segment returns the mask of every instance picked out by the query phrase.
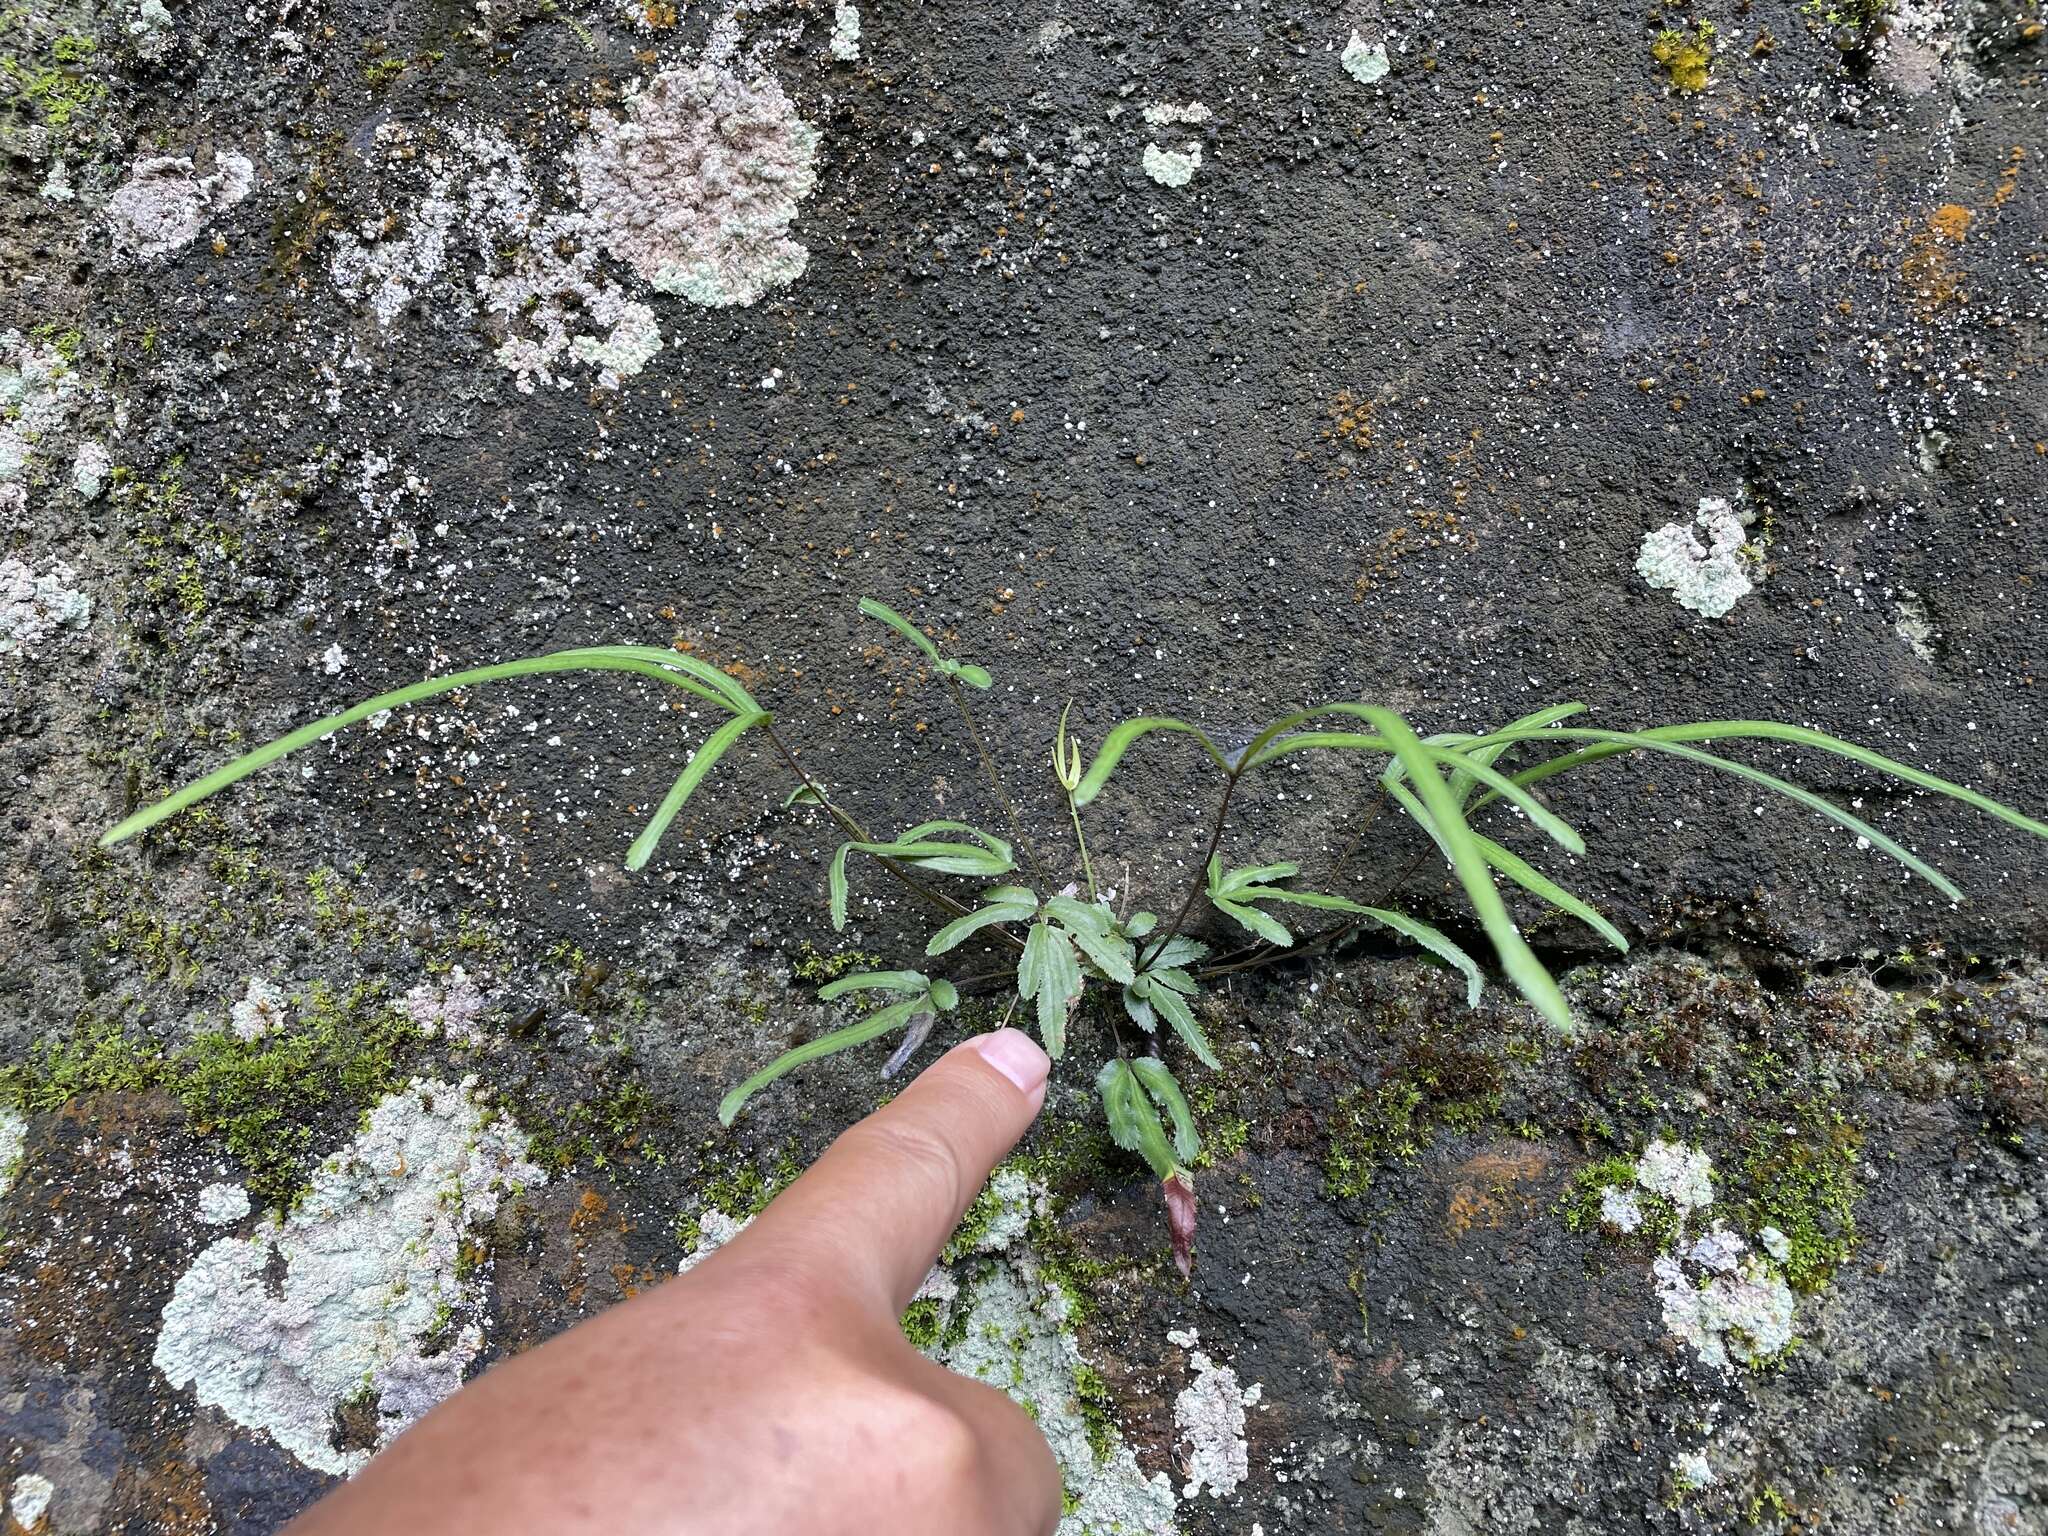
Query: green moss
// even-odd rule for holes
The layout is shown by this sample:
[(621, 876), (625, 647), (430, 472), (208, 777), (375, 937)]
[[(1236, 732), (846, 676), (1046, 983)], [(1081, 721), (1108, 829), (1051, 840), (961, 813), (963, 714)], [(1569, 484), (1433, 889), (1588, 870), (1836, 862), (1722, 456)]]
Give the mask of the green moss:
[(96, 1093), (141, 1091), (154, 1085), (162, 1076), (162, 1057), (155, 1047), (130, 1040), (118, 1017), (84, 1017), (66, 1037), (37, 1041), (27, 1061), (0, 1069), (0, 1101), (23, 1114), (48, 1113), (79, 1097)]
[(1113, 1453), (1118, 1438), (1118, 1428), (1114, 1415), (1115, 1399), (1099, 1372), (1084, 1362), (1074, 1369), (1075, 1391), (1090, 1450), (1098, 1466), (1107, 1462)]
[(912, 1301), (902, 1315), (900, 1322), (901, 1331), (914, 1348), (929, 1352), (940, 1343), (943, 1313), (938, 1301), (929, 1298)]
[(359, 1112), (403, 1082), (418, 1033), (366, 985), (341, 997), (317, 983), (294, 1001), (295, 1020), (278, 1034), (247, 1042), (227, 1031), (207, 1031), (174, 1055), (128, 1037), (117, 1019), (86, 1018), (65, 1038), (39, 1043), (26, 1063), (0, 1071), (0, 1098), (24, 1113), (47, 1113), (90, 1093), (166, 1088), (179, 1098), (195, 1130), (204, 1135), (218, 1135), (250, 1171), (249, 1188), (261, 1201), (287, 1207), (305, 1190), (314, 1138), (341, 1114)]
[(1670, 1200), (1637, 1187), (1635, 1158), (1614, 1155), (1576, 1170), (1557, 1206), (1566, 1228), (1574, 1232), (1603, 1233), (1602, 1204), (1604, 1193), (1611, 1188), (1629, 1189), (1643, 1218), (1641, 1226), (1628, 1238), (1661, 1252), (1669, 1248), (1683, 1226), (1677, 1208)]
[(679, 1220), (677, 1234), (686, 1251), (694, 1252), (701, 1238), (701, 1219), (704, 1212), (713, 1210), (738, 1221), (757, 1215), (784, 1188), (803, 1172), (794, 1144), (786, 1143), (766, 1171), (750, 1161), (701, 1179), (695, 1186), (700, 1205), (697, 1212)]
[(1650, 50), (1654, 59), (1663, 66), (1675, 89), (1686, 95), (1696, 94), (1707, 86), (1715, 50), (1714, 41), (1717, 31), (1713, 23), (1701, 19), (1690, 32), (1677, 28), (1667, 28), (1653, 39)]
[(44, 129), (61, 139), (69, 139), (78, 130), (93, 126), (109, 94), (107, 85), (88, 71), (98, 47), (92, 37), (74, 32), (39, 38), (27, 11), (8, 11), (0, 19), (9, 38), (25, 44), (25, 52), (0, 54), (0, 76), (13, 84), (12, 94)]
[(884, 956), (855, 949), (844, 949), (826, 956), (806, 940), (799, 955), (791, 964), (791, 973), (797, 979), (814, 985), (829, 982), (856, 969), (879, 969), (885, 966)]
[(1744, 1223), (1752, 1233), (1767, 1225), (1777, 1227), (1789, 1241), (1789, 1255), (1781, 1264), (1789, 1285), (1807, 1294), (1822, 1288), (1851, 1251), (1856, 1239), (1854, 1204), (1859, 1189), (1855, 1172), (1862, 1135), (1825, 1101), (1812, 1101), (1799, 1107), (1789, 1130), (1776, 1122), (1751, 1133), (1741, 1173), (1748, 1192)]
[(1412, 1082), (1397, 1080), (1350, 1093), (1338, 1100), (1333, 1118), (1330, 1144), (1324, 1163), (1326, 1190), (1335, 1197), (1363, 1197), (1370, 1189), (1381, 1166), (1392, 1157), (1412, 1157), (1429, 1142), (1428, 1118), (1418, 1114), (1424, 1103), (1422, 1090)]
[(337, 1110), (361, 1111), (401, 1084), (420, 1033), (382, 998), (379, 984), (364, 983), (339, 996), (320, 982), (295, 999), (294, 1022), (277, 1034), (246, 1042), (227, 1030), (203, 1033), (173, 1063), (169, 1081), (198, 1131), (222, 1136), (230, 1149), (250, 1170), (249, 1187), (258, 1200), (288, 1208), (304, 1191), (315, 1135)]

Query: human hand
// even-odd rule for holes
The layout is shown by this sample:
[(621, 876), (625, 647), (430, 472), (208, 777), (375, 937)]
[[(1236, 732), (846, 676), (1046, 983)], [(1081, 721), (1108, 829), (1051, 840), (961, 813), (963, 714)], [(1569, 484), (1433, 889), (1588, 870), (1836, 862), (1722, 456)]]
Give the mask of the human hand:
[(737, 1237), (696, 1268), (487, 1371), (417, 1423), (292, 1526), (290, 1536), (382, 1531), (567, 1536), (841, 1536), (1046, 1536), (1059, 1520), (1061, 1481), (1046, 1441), (1026, 1414), (999, 1392), (926, 1361), (902, 1337), (898, 1319), (972, 1199), (1042, 1106), (1049, 1061), (1029, 1036), (1006, 1029), (962, 1043), (930, 1066), (890, 1104), (853, 1127)]

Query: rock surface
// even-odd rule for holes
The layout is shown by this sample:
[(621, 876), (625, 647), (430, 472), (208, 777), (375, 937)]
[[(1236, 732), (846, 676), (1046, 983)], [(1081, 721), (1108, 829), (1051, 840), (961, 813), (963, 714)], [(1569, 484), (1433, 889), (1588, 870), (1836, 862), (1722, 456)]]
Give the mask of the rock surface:
[[(8, 1516), (25, 1530), (269, 1533), (459, 1378), (671, 1273), (880, 1097), (883, 1047), (785, 1079), (720, 1131), (720, 1094), (838, 1016), (814, 985), (856, 963), (912, 961), (926, 930), (871, 869), (835, 934), (820, 891), (834, 835), (763, 740), (745, 738), (637, 875), (623, 852), (709, 723), (630, 677), (525, 679), (377, 717), (111, 854), (92, 846), (113, 819), (288, 727), (434, 672), (575, 644), (672, 644), (725, 668), (763, 700), (813, 773), (875, 826), (994, 817), (973, 748), (922, 658), (853, 612), (872, 593), (996, 676), (974, 709), (1037, 845), (1070, 876), (1065, 807), (1043, 763), (1061, 702), (1087, 744), (1131, 714), (1181, 714), (1234, 748), (1294, 704), (1369, 697), (1433, 731), (1482, 728), (1575, 698), (1604, 726), (1760, 716), (1818, 725), (2025, 808), (2048, 811), (2036, 677), (2048, 551), (2040, 254), (2048, 232), (2043, 18), (2024, 0), (1731, 1), (1642, 13), (1581, 4), (940, 8), (627, 4), (35, 0), (0, 23), (0, 1084), (0, 1422)], [(2023, 1532), (2048, 1502), (2045, 1290), (2048, 857), (2022, 834), (1834, 759), (1747, 749), (1946, 869), (1961, 906), (1803, 812), (1676, 761), (1609, 763), (1551, 797), (1590, 844), (1568, 874), (1637, 947), (1620, 958), (1567, 918), (1524, 911), (1582, 1026), (1560, 1042), (1499, 987), (1468, 1010), (1460, 985), (1379, 942), (1216, 987), (1206, 1018), (1227, 1070), (1184, 1074), (1206, 1142), (1194, 1284), (1179, 1283), (1152, 1179), (1103, 1137), (1087, 1086), (1107, 1029), (1080, 1018), (1046, 1116), (1001, 1185), (1040, 1193), (980, 1212), (914, 1333), (959, 1368), (995, 1373), (995, 1335), (1021, 1360), (1069, 1471), (1070, 1531)], [(1200, 757), (1153, 739), (1134, 751), (1089, 826), (1098, 866), (1144, 904), (1167, 908), (1201, 852), (1215, 789)], [(1232, 854), (1325, 869), (1357, 823), (1359, 769), (1300, 755), (1232, 809)], [(318, 1280), (320, 1244), (345, 1230), (350, 1253), (431, 1256), (378, 1271), (403, 1326), (270, 1327), (264, 1286)], [(1345, 888), (1458, 924), (1454, 888), (1387, 817)], [(430, 1213), (379, 1165), (384, 1145), (415, 1147), (463, 1193)], [(214, 1338), (255, 1338), (240, 1391)], [(998, 1018), (983, 997), (923, 1049)]]

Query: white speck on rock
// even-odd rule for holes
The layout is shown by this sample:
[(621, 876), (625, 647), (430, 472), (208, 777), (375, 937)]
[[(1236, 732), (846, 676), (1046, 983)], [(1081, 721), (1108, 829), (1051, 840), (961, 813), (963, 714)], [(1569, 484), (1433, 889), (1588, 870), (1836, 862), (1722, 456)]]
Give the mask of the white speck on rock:
[(765, 72), (746, 82), (718, 66), (661, 71), (626, 97), (622, 115), (593, 112), (590, 129), (569, 155), (588, 217), (603, 247), (657, 289), (707, 307), (752, 304), (772, 288), (794, 281), (806, 268), (809, 252), (787, 234), (799, 204), (815, 188), (818, 129), (800, 117), (778, 80)]
[(0, 560), (0, 656), (19, 653), (32, 656), (62, 630), (81, 628), (90, 620), (91, 599), (73, 587), (77, 575), (70, 566), (56, 561), (40, 577), (22, 560), (11, 556)]
[(1155, 127), (1177, 124), (1199, 124), (1210, 120), (1213, 116), (1212, 110), (1198, 100), (1183, 105), (1156, 101), (1143, 108), (1142, 116), (1145, 122)]
[(1213, 1362), (1207, 1354), (1197, 1349), (1190, 1358), (1196, 1379), (1178, 1395), (1175, 1404), (1175, 1422), (1187, 1477), (1181, 1496), (1195, 1499), (1206, 1487), (1213, 1498), (1231, 1495), (1248, 1474), (1248, 1448), (1245, 1433), (1245, 1407), (1258, 1399), (1260, 1388), (1241, 1389), (1234, 1369)]
[(1695, 1490), (1710, 1486), (1714, 1479), (1712, 1468), (1704, 1452), (1699, 1450), (1679, 1453), (1671, 1462), (1673, 1484), (1681, 1490)]
[(1691, 523), (1671, 523), (1644, 536), (1635, 569), (1651, 588), (1671, 591), (1681, 605), (1711, 619), (1723, 617), (1739, 599), (1753, 591), (1757, 560), (1747, 550), (1746, 518), (1737, 512), (1724, 497), (1701, 498), (1697, 515)]
[(1142, 156), (1142, 167), (1146, 175), (1161, 185), (1177, 188), (1187, 185), (1201, 165), (1201, 149), (1199, 144), (1189, 143), (1184, 151), (1167, 150), (1151, 144), (1145, 145)]
[(1385, 78), (1390, 72), (1391, 62), (1384, 40), (1370, 45), (1354, 29), (1341, 53), (1340, 62), (1345, 71), (1360, 84), (1373, 85)]
[(334, 676), (341, 674), (348, 664), (348, 656), (339, 643), (333, 643), (322, 653), (320, 660), (325, 675)]
[(289, 1017), (285, 997), (277, 987), (261, 978), (251, 975), (243, 998), (233, 1004), (230, 1010), (230, 1023), (235, 1036), (246, 1042), (252, 1042), (283, 1027)]
[(151, 157), (135, 161), (126, 180), (108, 200), (104, 212), (117, 252), (146, 260), (163, 258), (191, 243), (211, 217), (240, 203), (254, 187), (255, 167), (246, 156), (223, 152), (215, 157), (215, 171), (205, 176), (197, 175), (193, 159), (185, 156)]
[(455, 1278), (459, 1242), (470, 1224), (493, 1215), (507, 1186), (541, 1183), (545, 1175), (524, 1160), (525, 1137), (471, 1101), (472, 1078), (460, 1085), (420, 1079), (376, 1104), (354, 1142), (315, 1172), (309, 1194), (278, 1230), (216, 1241), (196, 1256), (165, 1309), (153, 1360), (173, 1387), (194, 1386), (199, 1402), (217, 1407), (238, 1424), (265, 1431), (310, 1469), (347, 1475), (368, 1459), (367, 1450), (337, 1448), (331, 1439), (335, 1409), (367, 1392), (376, 1402), (381, 1444), (455, 1389), (483, 1342), (474, 1322), (454, 1330), (452, 1319), (477, 1305), (472, 1286)]
[(244, 1219), (252, 1208), (248, 1193), (242, 1185), (228, 1182), (216, 1182), (204, 1186), (199, 1192), (197, 1202), (198, 1219), (204, 1224), (217, 1226), (232, 1225)]
[(54, 1497), (55, 1488), (51, 1480), (42, 1474), (30, 1472), (17, 1476), (11, 1485), (8, 1502), (8, 1512), (15, 1524), (25, 1531), (33, 1531), (45, 1516)]
[(1712, 1201), (1712, 1163), (1706, 1154), (1673, 1142), (1657, 1139), (1647, 1146), (1636, 1164), (1636, 1179), (1643, 1189), (1670, 1200), (1682, 1215), (1709, 1206)]

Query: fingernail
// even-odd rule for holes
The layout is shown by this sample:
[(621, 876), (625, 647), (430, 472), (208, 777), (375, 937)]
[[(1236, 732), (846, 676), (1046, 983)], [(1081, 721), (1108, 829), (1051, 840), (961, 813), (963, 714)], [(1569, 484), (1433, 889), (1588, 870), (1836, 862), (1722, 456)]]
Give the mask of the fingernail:
[(1038, 1090), (1047, 1078), (1050, 1066), (1049, 1058), (1036, 1042), (1021, 1031), (1006, 1028), (974, 1038), (970, 1044), (988, 1063), (1007, 1078), (1022, 1092), (1028, 1095)]

